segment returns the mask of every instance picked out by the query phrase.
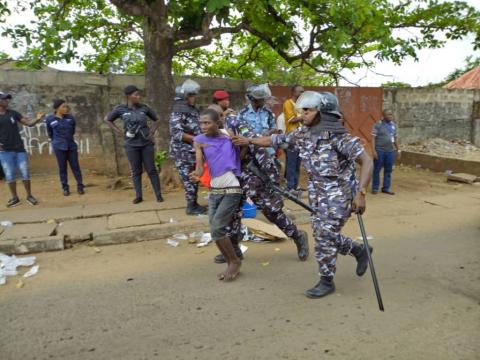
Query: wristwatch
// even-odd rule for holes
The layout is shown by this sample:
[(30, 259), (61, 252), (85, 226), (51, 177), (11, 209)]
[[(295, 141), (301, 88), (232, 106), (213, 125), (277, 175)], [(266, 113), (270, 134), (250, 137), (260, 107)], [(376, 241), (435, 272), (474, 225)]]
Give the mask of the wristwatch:
[(363, 197), (364, 195), (365, 197), (367, 192), (365, 188), (361, 188), (359, 191), (361, 195), (362, 193)]

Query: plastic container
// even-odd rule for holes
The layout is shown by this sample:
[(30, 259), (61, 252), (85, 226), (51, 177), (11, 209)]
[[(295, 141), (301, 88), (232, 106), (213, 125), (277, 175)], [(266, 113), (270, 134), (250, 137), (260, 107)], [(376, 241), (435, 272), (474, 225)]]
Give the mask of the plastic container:
[(256, 204), (251, 204), (247, 202), (245, 202), (242, 207), (243, 215), (242, 217), (245, 218), (254, 218), (256, 217), (257, 207), (254, 205)]

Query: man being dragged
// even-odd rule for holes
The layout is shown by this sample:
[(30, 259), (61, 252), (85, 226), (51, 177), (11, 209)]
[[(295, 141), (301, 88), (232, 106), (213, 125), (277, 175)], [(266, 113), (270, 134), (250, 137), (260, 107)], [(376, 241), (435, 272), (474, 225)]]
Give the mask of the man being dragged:
[(227, 235), (231, 231), (233, 217), (241, 202), (242, 192), (238, 178), (240, 174), (240, 164), (239, 149), (232, 144), (231, 138), (220, 131), (221, 121), (218, 112), (212, 109), (207, 109), (201, 114), (200, 123), (202, 134), (194, 137), (194, 144), (196, 155), (196, 170), (190, 174), (192, 181), (198, 182), (204, 171), (203, 162), (207, 162), (211, 178), (211, 188), (209, 196), (209, 225), (212, 238), (227, 262), (227, 269), (219, 275), (219, 280), (230, 281), (235, 279), (239, 273), (241, 265), (241, 260), (236, 254), (230, 240)]

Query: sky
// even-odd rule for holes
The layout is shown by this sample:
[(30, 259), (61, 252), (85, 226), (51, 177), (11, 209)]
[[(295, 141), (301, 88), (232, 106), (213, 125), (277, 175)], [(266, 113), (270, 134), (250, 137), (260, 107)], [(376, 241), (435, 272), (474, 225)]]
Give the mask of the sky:
[[(411, 59), (407, 59), (399, 66), (387, 61), (383, 62), (376, 61), (375, 67), (371, 69), (362, 69), (358, 70), (354, 73), (347, 71), (341, 73), (348, 81), (342, 80), (339, 85), (349, 86), (353, 83), (360, 86), (379, 86), (383, 83), (393, 81), (398, 81), (408, 83), (413, 86), (421, 86), (441, 81), (450, 73), (455, 69), (464, 67), (466, 56), (472, 56), (476, 57), (480, 56), (480, 51), (474, 51), (472, 43), (474, 36), (472, 35), (462, 40), (448, 41), (442, 49), (425, 49), (417, 52), (418, 61)], [(3, 39), (0, 43), (0, 51), (4, 52), (15, 58), (21, 55), (22, 49), (13, 49), (9, 39)], [(33, 18), (33, 14), (25, 13), (20, 16), (12, 16), (7, 19), (7, 24), (27, 23)], [(82, 71), (83, 69), (77, 64), (70, 64), (62, 63), (60, 64), (52, 64), (51, 67), (61, 70), (74, 71)], [(480, 9), (480, 0), (467, 0), (467, 2)], [(9, 2), (15, 2), (11, 0)]]

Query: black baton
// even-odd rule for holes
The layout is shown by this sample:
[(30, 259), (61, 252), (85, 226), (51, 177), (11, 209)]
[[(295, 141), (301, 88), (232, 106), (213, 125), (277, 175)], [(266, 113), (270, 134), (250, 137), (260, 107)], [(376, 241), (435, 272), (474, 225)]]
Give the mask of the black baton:
[(363, 221), (361, 214), (357, 214), (357, 217), (362, 236), (364, 244), (367, 254), (369, 266), (372, 278), (379, 307), (380, 311), (384, 311), (384, 308), (382, 299), (378, 282), (376, 275), (374, 266), (372, 258), (370, 253), (370, 249)]

